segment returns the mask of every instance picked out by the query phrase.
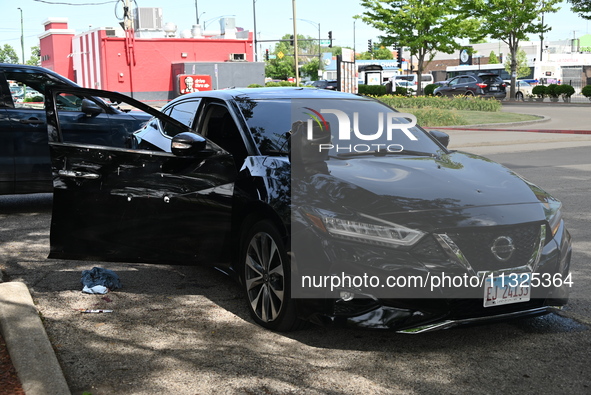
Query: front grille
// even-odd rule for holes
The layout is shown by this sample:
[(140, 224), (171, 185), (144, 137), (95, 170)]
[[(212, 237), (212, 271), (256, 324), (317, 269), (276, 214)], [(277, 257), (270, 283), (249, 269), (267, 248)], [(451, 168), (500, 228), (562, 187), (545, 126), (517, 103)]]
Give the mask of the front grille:
[[(493, 227), (462, 229), (445, 232), (460, 249), (474, 270), (479, 271), (495, 270), (522, 266), (527, 265), (539, 242), (541, 223), (536, 223), (504, 227)], [(514, 248), (513, 252), (509, 254), (502, 249), (509, 244), (509, 239)], [(492, 250), (496, 240), (496, 255)]]

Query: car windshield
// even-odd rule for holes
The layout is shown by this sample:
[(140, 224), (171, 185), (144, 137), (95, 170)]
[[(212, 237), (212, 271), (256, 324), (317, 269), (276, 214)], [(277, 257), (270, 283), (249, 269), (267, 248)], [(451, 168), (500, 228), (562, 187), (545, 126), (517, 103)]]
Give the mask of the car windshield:
[(375, 152), (381, 154), (407, 152), (423, 152), (435, 155), (440, 148), (422, 129), (409, 124), (410, 120), (378, 101), (361, 99), (341, 99), (337, 100), (319, 99), (271, 99), (260, 100), (240, 99), (238, 103), (250, 131), (262, 155), (285, 154), (289, 153), (289, 141), (298, 130), (308, 136), (330, 131), (330, 137), (325, 138), (319, 149), (326, 149), (331, 156), (351, 155)]

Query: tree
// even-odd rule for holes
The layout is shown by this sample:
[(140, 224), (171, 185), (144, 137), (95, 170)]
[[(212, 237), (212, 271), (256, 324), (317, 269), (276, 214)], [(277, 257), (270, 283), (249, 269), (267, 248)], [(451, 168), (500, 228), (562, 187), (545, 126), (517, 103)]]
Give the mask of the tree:
[(569, 0), (572, 5), (571, 9), (573, 10), (571, 11), (578, 13), (580, 17), (589, 20), (591, 20), (591, 0)]
[(464, 3), (464, 11), (481, 19), (480, 35), (483, 37), (488, 35), (491, 40), (502, 40), (509, 48), (511, 82), (510, 93), (510, 101), (515, 97), (515, 89), (517, 70), (517, 52), (521, 40), (527, 40), (529, 34), (542, 34), (550, 30), (548, 26), (543, 24), (539, 17), (544, 13), (550, 13), (559, 10), (556, 6), (561, 0), (469, 0)]
[[(366, 9), (361, 18), (366, 23), (374, 27), (385, 34), (379, 37), (383, 45), (408, 48), (412, 56), (416, 57), (418, 61), (417, 72), (419, 76), (423, 73), (425, 61), (431, 61), (437, 52), (452, 53), (461, 47), (457, 39), (476, 36), (475, 30), (478, 25), (476, 21), (463, 15), (459, 11), (460, 0), (362, 0), (361, 3)], [(422, 88), (419, 84), (417, 94), (422, 94)]]
[(303, 65), (301, 66), (300, 71), (302, 75), (303, 76), (307, 76), (312, 80), (318, 80), (319, 61), (318, 57), (315, 57)]
[(393, 56), (392, 51), (385, 47), (386, 46), (381, 45), (379, 48), (375, 49), (372, 53), (368, 52), (364, 52), (359, 55), (358, 59), (363, 60), (369, 60), (373, 59), (380, 60), (389, 60), (393, 59)]
[(0, 62), (3, 63), (11, 63), (15, 64), (19, 63), (19, 59), (13, 47), (8, 44), (5, 44), (4, 47), (0, 47)]
[[(522, 78), (527, 76), (531, 73), (531, 69), (528, 65), (526, 52), (523, 49), (519, 48), (517, 55), (517, 61), (516, 78)], [(512, 57), (510, 53), (506, 59), (504, 65), (507, 72), (511, 74), (511, 69)]]
[(498, 58), (494, 52), (495, 51), (491, 51), (489, 55), (489, 64), (496, 64), (500, 63), (499, 59)]
[(35, 47), (31, 47), (31, 56), (29, 60), (27, 60), (26, 64), (35, 66), (40, 65), (40, 47), (38, 46), (33, 46)]

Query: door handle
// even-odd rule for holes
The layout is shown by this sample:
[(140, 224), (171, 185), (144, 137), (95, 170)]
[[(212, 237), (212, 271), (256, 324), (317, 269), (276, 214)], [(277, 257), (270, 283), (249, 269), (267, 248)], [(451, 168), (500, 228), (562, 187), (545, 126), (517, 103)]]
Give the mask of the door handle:
[(65, 170), (61, 170), (58, 172), (59, 176), (71, 178), (80, 178), (92, 180), (100, 178), (100, 175), (95, 173), (88, 173), (77, 171)]
[(19, 122), (22, 124), (29, 124), (36, 125), (45, 123), (45, 121), (33, 118), (29, 119), (21, 119)]

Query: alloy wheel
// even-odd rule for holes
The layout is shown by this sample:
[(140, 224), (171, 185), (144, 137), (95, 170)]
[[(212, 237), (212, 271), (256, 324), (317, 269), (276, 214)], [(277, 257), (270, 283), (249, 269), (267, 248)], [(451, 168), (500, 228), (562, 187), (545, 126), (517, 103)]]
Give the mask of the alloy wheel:
[(285, 281), (284, 264), (281, 253), (276, 242), (271, 235), (262, 231), (255, 234), (251, 239), (247, 247), (245, 263), (245, 283), (246, 291), (251, 308), (257, 318), (264, 322), (273, 322), (281, 314), (285, 299)]

